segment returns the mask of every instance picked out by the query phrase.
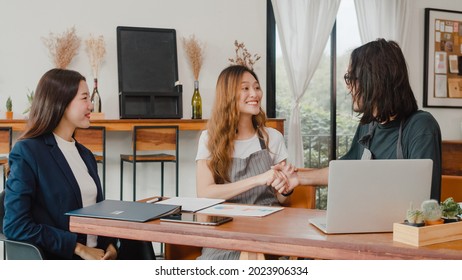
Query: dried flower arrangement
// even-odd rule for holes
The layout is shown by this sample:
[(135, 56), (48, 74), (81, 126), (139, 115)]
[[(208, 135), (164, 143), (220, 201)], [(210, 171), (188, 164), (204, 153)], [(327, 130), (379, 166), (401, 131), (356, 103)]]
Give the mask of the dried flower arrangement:
[(194, 77), (195, 80), (198, 81), (199, 76), (201, 68), (203, 63), (204, 55), (203, 48), (204, 50), (204, 45), (197, 40), (193, 34), (189, 39), (183, 38), (182, 42), (190, 64), (191, 66)]
[(92, 69), (93, 76), (94, 78), (98, 78), (98, 76), (99, 68), (103, 60), (106, 51), (104, 38), (101, 34), (98, 38), (94, 38), (90, 33), (90, 38), (85, 41), (86, 45), (86, 50), (89, 57), (91, 69)]
[(252, 70), (253, 70), (253, 66), (261, 57), (257, 54), (251, 55), (248, 51), (243, 42), (239, 43), (236, 39), (234, 43), (235, 46), (235, 50), (236, 56), (233, 60), (233, 58), (229, 58), (229, 60), (232, 64), (245, 66)]
[(75, 26), (59, 35), (57, 35), (50, 33), (48, 38), (42, 38), (45, 45), (48, 49), (56, 67), (64, 69), (68, 66), (76, 54), (80, 46), (80, 38), (76, 34)]

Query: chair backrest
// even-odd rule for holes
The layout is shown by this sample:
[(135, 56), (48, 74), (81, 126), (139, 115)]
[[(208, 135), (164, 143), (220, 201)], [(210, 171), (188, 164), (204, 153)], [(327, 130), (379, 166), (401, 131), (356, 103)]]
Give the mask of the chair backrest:
[(442, 175), (441, 188), (441, 201), (443, 201), (448, 198), (451, 197), (457, 202), (462, 202), (462, 176)]
[(17, 241), (9, 240), (3, 235), (3, 226), (4, 212), (5, 214), (4, 208), (4, 204), (5, 192), (1, 190), (0, 195), (0, 241), (4, 242), (5, 250), (6, 256), (5, 256), (7, 260), (44, 260), (44, 254), (40, 248), (30, 243), (26, 242)]
[(174, 150), (177, 152), (178, 148), (178, 144), (179, 132), (178, 126), (134, 126), (133, 131), (133, 146), (134, 152), (139, 151), (151, 151), (170, 150)]
[(294, 193), (290, 196), (290, 201), (288, 207), (299, 208), (314, 209), (316, 206), (316, 186), (308, 185), (299, 185), (294, 189)]
[(0, 240), (4, 242), (5, 250), (6, 254), (5, 258), (8, 260), (43, 260), (44, 258), (42, 250), (38, 247), (30, 243), (10, 240), (0, 238)]
[[(312, 209), (316, 208), (316, 186), (308, 185), (298, 185), (294, 190), (294, 192), (290, 197), (289, 207), (300, 208)], [(299, 171), (307, 171), (311, 169), (312, 168), (298, 168)]]
[(74, 133), (74, 138), (80, 143), (90, 150), (94, 153), (105, 153), (106, 135), (106, 128), (102, 126), (91, 126), (85, 129), (81, 128), (77, 128)]
[(5, 193), (3, 189), (0, 193), (0, 233), (3, 233), (3, 221), (5, 212), (4, 209), (4, 203)]
[(10, 127), (0, 127), (0, 154), (7, 154), (11, 151), (12, 143), (12, 128)]

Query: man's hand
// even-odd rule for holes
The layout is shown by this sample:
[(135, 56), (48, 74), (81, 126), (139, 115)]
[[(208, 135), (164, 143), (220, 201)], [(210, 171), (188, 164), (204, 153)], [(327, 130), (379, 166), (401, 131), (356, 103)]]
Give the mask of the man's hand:
[(288, 193), (292, 191), (295, 187), (299, 185), (299, 181), (297, 172), (297, 168), (293, 165), (289, 163), (289, 164), (284, 163), (286, 162), (282, 162), (272, 167), (272, 171), (273, 170), (277, 171), (283, 174), (284, 178), (286, 178), (286, 184), (283, 185), (279, 184), (272, 184), (273, 187), (280, 193)]

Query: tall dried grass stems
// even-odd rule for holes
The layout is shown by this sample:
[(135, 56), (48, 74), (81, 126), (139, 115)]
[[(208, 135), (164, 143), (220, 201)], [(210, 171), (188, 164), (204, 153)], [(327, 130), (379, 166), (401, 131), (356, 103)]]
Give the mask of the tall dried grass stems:
[(189, 39), (184, 38), (182, 39), (184, 48), (191, 66), (194, 77), (195, 80), (198, 81), (201, 68), (203, 63), (204, 55), (204, 45), (197, 40), (193, 34)]
[(251, 55), (253, 54), (249, 53), (243, 42), (239, 43), (236, 39), (234, 43), (235, 47), (235, 53), (236, 57), (234, 59), (229, 57), (229, 62), (230, 60), (231, 64), (247, 66), (246, 67), (252, 70), (254, 65), (261, 57), (257, 54)]
[(91, 69), (92, 69), (93, 76), (94, 78), (98, 78), (98, 76), (99, 68), (102, 63), (104, 56), (106, 52), (104, 37), (101, 35), (99, 37), (95, 38), (90, 34), (90, 38), (85, 41), (86, 45), (86, 50), (89, 57)]
[(76, 35), (75, 27), (73, 27), (59, 35), (57, 35), (50, 33), (48, 38), (42, 38), (45, 45), (48, 49), (53, 62), (57, 68), (65, 69), (70, 63), (74, 57), (77, 53), (80, 46), (81, 39)]

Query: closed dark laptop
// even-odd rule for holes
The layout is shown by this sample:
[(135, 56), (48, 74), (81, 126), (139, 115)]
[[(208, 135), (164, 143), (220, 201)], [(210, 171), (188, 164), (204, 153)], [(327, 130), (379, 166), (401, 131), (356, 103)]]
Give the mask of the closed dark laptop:
[(168, 215), (178, 213), (181, 211), (181, 207), (176, 205), (158, 204), (147, 203), (127, 201), (111, 200), (105, 200), (93, 205), (71, 211), (65, 214), (72, 216), (78, 216), (99, 218), (131, 221), (140, 222), (144, 222), (162, 217)]

